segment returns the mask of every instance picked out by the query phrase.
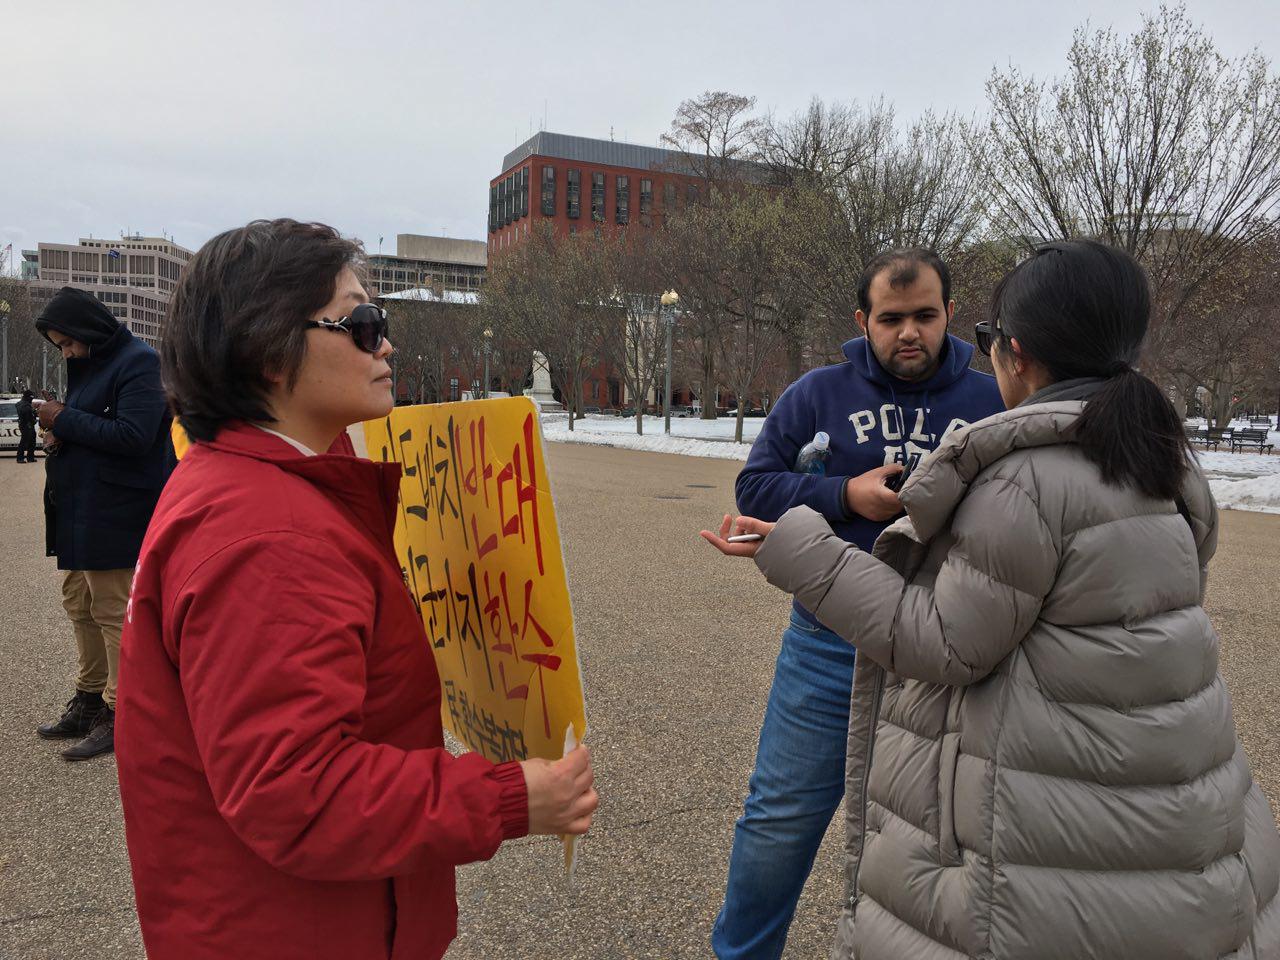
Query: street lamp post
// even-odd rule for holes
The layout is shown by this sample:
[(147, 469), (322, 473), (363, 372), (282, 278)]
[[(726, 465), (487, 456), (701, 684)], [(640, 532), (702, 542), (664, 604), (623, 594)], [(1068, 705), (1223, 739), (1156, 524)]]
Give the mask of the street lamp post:
[(483, 394), (484, 399), (488, 399), (490, 395), (490, 361), (492, 349), (493, 330), (487, 327), (483, 332), (484, 375)]
[(8, 392), (11, 386), (9, 375), (8, 334), (10, 304), (5, 300), (0, 300), (0, 347), (2, 374), (3, 391)]
[(670, 436), (671, 381), (673, 328), (675, 324), (675, 312), (679, 297), (674, 289), (662, 293), (661, 300), (663, 319), (665, 323), (665, 351), (666, 355), (664, 401), (664, 433)]

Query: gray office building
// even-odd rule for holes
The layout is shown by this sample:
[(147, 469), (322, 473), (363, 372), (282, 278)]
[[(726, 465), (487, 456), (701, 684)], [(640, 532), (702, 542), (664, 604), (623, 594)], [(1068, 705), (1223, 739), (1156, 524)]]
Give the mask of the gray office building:
[(397, 255), (368, 254), (369, 283), (376, 296), (417, 289), (429, 289), (441, 292), (477, 292), (483, 283), (487, 264), (487, 247), (486, 242), (410, 234), (397, 235)]
[(31, 271), (29, 264), (33, 264), (35, 276), (29, 281), (33, 315), (37, 315), (62, 286), (73, 286), (92, 293), (141, 340), (153, 346), (157, 344), (164, 315), (182, 269), (194, 254), (165, 237), (135, 236), (117, 239), (81, 238), (78, 244), (38, 243), (38, 251), (24, 251), (24, 277)]

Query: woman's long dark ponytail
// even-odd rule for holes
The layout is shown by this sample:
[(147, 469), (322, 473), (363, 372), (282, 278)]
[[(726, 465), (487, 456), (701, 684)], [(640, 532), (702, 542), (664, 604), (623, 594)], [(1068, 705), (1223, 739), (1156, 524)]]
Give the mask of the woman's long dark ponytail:
[(1045, 244), (1001, 281), (993, 299), (993, 313), (1001, 334), (999, 349), (1008, 351), (1008, 338), (1017, 338), (1024, 353), (1044, 365), (1056, 381), (1089, 377), (1105, 378), (1106, 382), (1088, 400), (1076, 428), (1077, 441), (1087, 458), (1098, 467), (1106, 483), (1132, 487), (1153, 498), (1176, 499), (1189, 463), (1190, 450), (1182, 423), (1169, 400), (1151, 380), (1133, 367), (1139, 356), (1149, 323), (1150, 295), (1146, 274), (1138, 263), (1124, 251), (1093, 241), (1063, 241)]

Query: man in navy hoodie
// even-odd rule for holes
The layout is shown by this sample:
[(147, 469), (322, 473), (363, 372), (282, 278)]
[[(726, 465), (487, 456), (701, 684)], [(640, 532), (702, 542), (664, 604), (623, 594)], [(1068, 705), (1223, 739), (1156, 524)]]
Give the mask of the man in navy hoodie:
[[(948, 268), (932, 250), (908, 249), (881, 254), (868, 264), (859, 282), (857, 321), (865, 336), (844, 343), (845, 362), (810, 371), (790, 386), (771, 411), (735, 486), (739, 513), (772, 522), (793, 506), (805, 504), (827, 517), (836, 533), (869, 553), (880, 532), (902, 511), (895, 490), (907, 473), (950, 432), (1005, 409), (993, 377), (968, 368), (974, 347), (946, 332), (954, 311)], [(796, 603), (782, 640), (743, 816), (736, 823), (725, 902), (713, 929), (712, 946), (719, 960), (780, 958), (797, 902), (823, 836), (842, 797), (855, 648)], [(821, 430), (830, 437), (830, 457), (823, 477), (793, 472), (798, 453)]]

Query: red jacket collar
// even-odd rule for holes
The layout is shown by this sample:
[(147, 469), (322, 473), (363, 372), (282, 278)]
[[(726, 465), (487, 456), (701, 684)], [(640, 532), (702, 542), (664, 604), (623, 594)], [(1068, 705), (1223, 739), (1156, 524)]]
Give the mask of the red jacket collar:
[(213, 441), (198, 443), (212, 450), (271, 463), (284, 471), (303, 478), (346, 507), (380, 540), (392, 541), (398, 508), (401, 467), (396, 463), (375, 463), (356, 456), (351, 440), (345, 431), (338, 436), (327, 452), (311, 456), (305, 455), (282, 439), (244, 421), (232, 421), (222, 427)]

